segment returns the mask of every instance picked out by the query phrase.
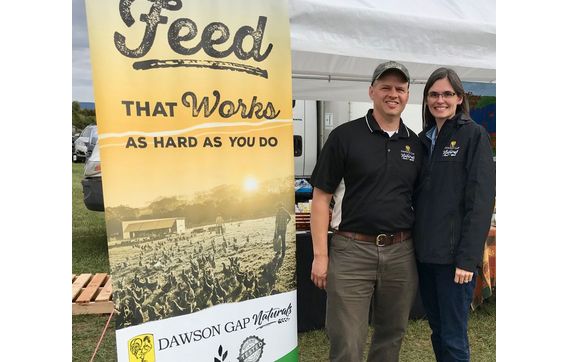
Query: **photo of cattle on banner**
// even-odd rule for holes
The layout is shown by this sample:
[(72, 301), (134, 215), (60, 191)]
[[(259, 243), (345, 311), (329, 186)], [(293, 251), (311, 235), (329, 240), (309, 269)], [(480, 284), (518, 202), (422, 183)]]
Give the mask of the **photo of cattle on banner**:
[[(122, 206), (108, 210), (107, 228), (113, 229), (108, 234), (115, 306), (117, 313), (117, 329), (157, 320), (193, 313), (218, 304), (243, 301), (289, 291), (296, 288), (295, 261), (295, 233), (290, 223), (294, 216), (293, 209), (284, 205), (293, 205), (293, 200), (272, 201), (258, 200), (262, 207), (237, 211), (237, 215), (255, 217), (250, 219), (235, 219), (236, 210), (243, 202), (225, 207), (220, 207), (215, 204), (193, 205), (187, 201), (171, 198), (153, 202), (146, 210), (129, 208)], [(168, 209), (160, 203), (170, 204), (176, 210), (182, 210), (183, 214), (196, 215), (196, 224), (190, 222), (191, 217), (182, 216), (153, 218), (160, 213), (143, 214), (155, 210)], [(196, 213), (198, 208), (204, 206), (206, 213)], [(258, 215), (267, 212), (270, 216)]]

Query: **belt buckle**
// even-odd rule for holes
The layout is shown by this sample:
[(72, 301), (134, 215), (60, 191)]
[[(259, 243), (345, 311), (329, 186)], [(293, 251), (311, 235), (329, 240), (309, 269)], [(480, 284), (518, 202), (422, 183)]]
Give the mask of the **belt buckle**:
[(389, 239), (392, 241), (395, 235), (393, 234), (379, 234), (376, 238), (376, 244), (377, 246), (382, 247), (387, 245), (385, 242)]

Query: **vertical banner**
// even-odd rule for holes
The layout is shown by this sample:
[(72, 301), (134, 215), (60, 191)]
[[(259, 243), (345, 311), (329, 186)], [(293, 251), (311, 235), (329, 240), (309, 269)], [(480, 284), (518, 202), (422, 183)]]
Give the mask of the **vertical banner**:
[(87, 0), (87, 16), (101, 159), (109, 255), (117, 315), (116, 332), (118, 361), (254, 361), (297, 361), (297, 333), (295, 263), (294, 187), (289, 19), (286, 1), (252, 0), (238, 1), (126, 0)]

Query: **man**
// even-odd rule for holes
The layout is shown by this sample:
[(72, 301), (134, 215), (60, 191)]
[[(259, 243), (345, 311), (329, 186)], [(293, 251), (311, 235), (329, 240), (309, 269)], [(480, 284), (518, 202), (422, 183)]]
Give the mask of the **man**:
[[(410, 77), (406, 68), (395, 61), (379, 64), (374, 72), (368, 94), (374, 105), (364, 117), (343, 124), (332, 131), (321, 153), (311, 178), (314, 189), (311, 218), (314, 255), (311, 278), (315, 285), (327, 291), (326, 329), (330, 340), (330, 361), (361, 361), (367, 335), (370, 304), (372, 302), (374, 333), (367, 361), (398, 361), (400, 348), (417, 288), (417, 275), (411, 231), (414, 220), (412, 197), (422, 157), (419, 139), (401, 120), (401, 114), (408, 102)], [(328, 253), (327, 241), (329, 218), (328, 208), (333, 197), (334, 202), (331, 224), (333, 235)]]
[(277, 244), (280, 237), (281, 239), (281, 245), (282, 257), (285, 256), (286, 244), (286, 231), (288, 223), (291, 221), (291, 217), (289, 213), (283, 206), (284, 205), (278, 202), (278, 209), (276, 215), (275, 225), (274, 244), (274, 249)]
[(216, 231), (217, 235), (223, 235), (224, 233), (224, 229), (223, 225), (224, 221), (222, 216), (221, 215), (219, 213), (216, 219)]

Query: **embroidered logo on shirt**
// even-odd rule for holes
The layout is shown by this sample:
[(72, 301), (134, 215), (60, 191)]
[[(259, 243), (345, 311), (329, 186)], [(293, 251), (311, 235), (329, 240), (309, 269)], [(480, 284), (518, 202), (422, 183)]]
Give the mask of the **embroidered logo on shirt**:
[(460, 148), (456, 146), (457, 142), (454, 140), (453, 139), (450, 143), (450, 145), (445, 147), (442, 154), (442, 157), (453, 157), (457, 156), (458, 153)]
[(401, 159), (413, 162), (415, 161), (415, 153), (413, 152), (411, 152), (411, 148), (409, 145), (405, 145), (405, 150), (401, 150)]

